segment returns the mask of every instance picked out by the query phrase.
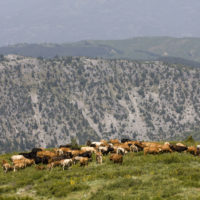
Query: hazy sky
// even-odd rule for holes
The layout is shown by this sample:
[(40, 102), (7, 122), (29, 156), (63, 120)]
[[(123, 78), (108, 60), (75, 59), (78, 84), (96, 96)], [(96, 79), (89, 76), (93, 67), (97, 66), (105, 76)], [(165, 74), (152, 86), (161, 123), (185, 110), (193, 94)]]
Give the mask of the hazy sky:
[(200, 37), (200, 0), (0, 0), (0, 46), (11, 44), (26, 42), (31, 43), (51, 42), (56, 43), (69, 42), (90, 39), (119, 39), (140, 36), (172, 36), (181, 37), (185, 36), (196, 37)]

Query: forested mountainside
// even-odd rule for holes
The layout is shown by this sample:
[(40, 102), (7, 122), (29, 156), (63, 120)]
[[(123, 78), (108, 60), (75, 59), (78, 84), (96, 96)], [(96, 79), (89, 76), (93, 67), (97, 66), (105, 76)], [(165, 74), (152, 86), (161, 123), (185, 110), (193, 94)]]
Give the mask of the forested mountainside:
[(16, 151), (29, 149), (35, 146), (42, 147), (50, 147), (68, 143), (72, 137), (76, 137), (81, 145), (89, 139), (92, 140), (127, 137), (140, 140), (163, 140), (180, 135), (186, 131), (194, 130), (198, 130), (200, 125), (200, 69), (196, 68), (190, 68), (179, 65), (172, 65), (161, 62), (136, 62), (125, 60), (117, 60), (95, 59), (83, 57), (60, 57), (52, 59), (40, 59), (11, 55), (6, 56), (1, 56), (0, 60), (0, 152)]
[(179, 63), (196, 67), (200, 67), (200, 38), (183, 38), (161, 37), (140, 37), (136, 38), (122, 40), (97, 40), (95, 41), (91, 40), (72, 43), (60, 44), (22, 44), (0, 47), (0, 54), (16, 54), (25, 56), (38, 57), (53, 58), (56, 56), (84, 56), (91, 57), (116, 58), (120, 59), (143, 60), (163, 60), (172, 63)]

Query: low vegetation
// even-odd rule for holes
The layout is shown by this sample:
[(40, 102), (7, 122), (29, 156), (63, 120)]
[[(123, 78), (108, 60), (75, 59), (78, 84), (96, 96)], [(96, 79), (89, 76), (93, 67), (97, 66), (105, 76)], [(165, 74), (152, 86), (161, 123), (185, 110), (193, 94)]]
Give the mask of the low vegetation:
[[(124, 160), (123, 165), (111, 163), (108, 156), (103, 157), (103, 165), (97, 165), (95, 161), (89, 163), (89, 165), (85, 167), (80, 167), (79, 165), (75, 165), (64, 171), (59, 167), (52, 169), (52, 171), (44, 170), (41, 171), (32, 166), (20, 171), (5, 173), (0, 169), (0, 200), (8, 199), (13, 200), (17, 199), (21, 200), (38, 199), (88, 199), (125, 199), (149, 200), (174, 199), (191, 200), (200, 199), (200, 157), (185, 153), (170, 153), (155, 155), (148, 155), (144, 156), (142, 151), (138, 153), (129, 153), (124, 156)], [(11, 154), (0, 155), (0, 161), (10, 158)]]

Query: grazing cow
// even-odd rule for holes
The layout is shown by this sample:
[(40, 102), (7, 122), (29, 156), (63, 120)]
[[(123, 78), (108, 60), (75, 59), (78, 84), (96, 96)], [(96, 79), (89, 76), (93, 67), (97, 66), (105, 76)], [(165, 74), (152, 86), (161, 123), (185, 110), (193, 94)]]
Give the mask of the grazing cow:
[(92, 142), (90, 146), (93, 147), (98, 147), (104, 143), (98, 142)]
[(188, 147), (187, 152), (191, 153), (189, 154), (197, 155), (197, 148), (193, 146), (189, 146), (191, 147)]
[(71, 148), (73, 146), (71, 144), (68, 144), (64, 145), (60, 145), (59, 148)]
[(15, 162), (14, 165), (14, 172), (18, 169), (23, 169), (27, 166), (26, 165), (22, 160), (21, 162), (19, 161), (17, 162)]
[(75, 156), (73, 159), (73, 164), (75, 164), (79, 162), (80, 162), (80, 161), (82, 157), (80, 156)]
[(61, 165), (63, 168), (64, 171), (65, 167), (69, 168), (73, 163), (73, 160), (71, 159), (65, 159), (60, 161), (61, 163)]
[(142, 151), (143, 150), (145, 146), (142, 142), (136, 141), (135, 141), (131, 143), (138, 147), (138, 151)]
[(107, 146), (108, 144), (106, 140), (101, 140), (99, 141), (103, 144), (100, 146)]
[(120, 144), (119, 140), (117, 139), (112, 139), (108, 142), (111, 143), (114, 145), (115, 144)]
[(99, 146), (98, 149), (99, 152), (106, 152), (108, 149), (108, 147), (103, 146)]
[(117, 154), (125, 155), (127, 152), (124, 148), (120, 147), (118, 147), (117, 150)]
[(139, 150), (137, 146), (133, 144), (133, 145), (130, 146), (130, 150), (133, 152), (138, 152)]
[(31, 152), (37, 154), (37, 152), (42, 151), (44, 150), (41, 148), (33, 148)]
[(61, 161), (56, 161), (49, 163), (47, 166), (48, 170), (53, 170), (51, 169), (57, 166), (62, 166)]
[(21, 153), (18, 155), (23, 155), (25, 158), (30, 159), (35, 159), (35, 158), (37, 154), (37, 152), (42, 151), (44, 150), (41, 148), (33, 148), (31, 152), (27, 153)]
[(37, 156), (34, 158), (35, 164), (40, 164), (40, 163), (44, 164), (48, 164), (50, 160), (51, 157), (48, 156), (38, 157)]
[(24, 158), (25, 159), (17, 160), (13, 160), (13, 163), (14, 165), (19, 164), (23, 164), (26, 166), (24, 167), (29, 166), (30, 166), (34, 164), (35, 164), (35, 163), (34, 159), (30, 159)]
[(35, 163), (34, 159), (26, 159), (25, 157), (24, 162), (26, 166), (30, 166), (34, 164), (35, 164)]
[(131, 141), (130, 139), (123, 138), (122, 140), (121, 138), (121, 143), (123, 143)]
[(9, 172), (7, 171), (12, 171), (13, 170), (13, 166), (10, 165), (7, 161), (3, 160), (2, 163), (2, 167), (5, 173)]
[(185, 147), (187, 146), (181, 143), (177, 143), (176, 146), (180, 146)]
[(87, 152), (80, 152), (78, 156), (82, 157), (86, 157), (90, 159), (92, 158), (92, 153), (89, 151), (85, 151)]
[(93, 147), (81, 147), (81, 151), (88, 151), (92, 153), (96, 153), (96, 149)]
[(52, 163), (50, 162), (58, 161), (66, 159), (70, 159), (71, 157), (69, 155), (65, 154), (63, 155), (57, 156), (49, 158), (49, 161), (47, 162)]
[(149, 154), (157, 154), (161, 152), (162, 151), (161, 148), (156, 147), (152, 146), (148, 147), (145, 147), (144, 150), (144, 155)]
[(85, 157), (81, 157), (80, 160), (80, 166), (84, 166), (88, 165), (88, 158)]
[(122, 164), (123, 162), (123, 156), (118, 154), (113, 154), (110, 156), (110, 160), (114, 162), (114, 163), (118, 163)]
[(98, 150), (104, 155), (106, 155), (110, 152), (114, 152), (114, 148), (112, 147), (102, 147), (100, 146)]
[(160, 151), (164, 153), (170, 152), (171, 154), (173, 152), (171, 148), (170, 147), (169, 143), (164, 143), (166, 144), (160, 146), (158, 147), (162, 150)]
[(11, 157), (11, 161), (14, 162), (16, 160), (21, 160), (26, 158), (22, 155), (14, 155), (12, 156)]
[(101, 152), (97, 152), (96, 155), (96, 163), (98, 164), (102, 164), (102, 156)]
[(42, 158), (42, 157), (46, 156), (50, 157), (54, 157), (57, 156), (56, 153), (49, 151), (39, 151), (38, 153), (37, 151), (37, 156)]
[(171, 145), (170, 143), (170, 150), (171, 148), (173, 152), (174, 151), (179, 152), (179, 153), (184, 151), (187, 150), (188, 147), (184, 146)]

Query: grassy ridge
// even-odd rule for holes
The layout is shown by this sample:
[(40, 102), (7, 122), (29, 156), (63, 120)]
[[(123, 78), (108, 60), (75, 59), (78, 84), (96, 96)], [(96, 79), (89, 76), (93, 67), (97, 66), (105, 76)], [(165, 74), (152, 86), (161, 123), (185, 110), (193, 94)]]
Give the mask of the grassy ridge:
[[(74, 166), (68, 170), (62, 171), (61, 168), (56, 168), (51, 171), (38, 171), (33, 166), (17, 172), (16, 173), (12, 172), (5, 174), (1, 169), (0, 174), (0, 199), (28, 199), (98, 199), (142, 199), (146, 200), (150, 199), (154, 200), (165, 199), (200, 199), (200, 158), (185, 153), (181, 154), (177, 153), (157, 155), (151, 155), (143, 156), (143, 152), (138, 153), (131, 153), (125, 156), (123, 165), (116, 165), (110, 162), (108, 157), (104, 157), (103, 164), (100, 166), (93, 161), (88, 167), (82, 168), (78, 166)], [(8, 159), (11, 155), (0, 155), (0, 161), (5, 158)]]
[[(38, 57), (42, 56), (46, 57), (65, 56), (84, 56), (93, 57), (116, 58), (121, 58), (137, 60), (157, 60), (164, 55), (166, 60), (169, 57), (170, 62), (173, 56), (179, 58), (179, 62), (184, 62), (194, 64), (199, 66), (199, 63), (193, 63), (192, 61), (200, 62), (200, 38), (184, 38), (162, 37), (137, 37), (135, 38), (128, 39), (122, 40), (94, 40), (82, 41), (73, 43), (59, 44), (19, 44), (11, 46), (0, 47), (0, 54), (15, 54), (27, 56)], [(181, 60), (181, 58), (186, 60)]]

